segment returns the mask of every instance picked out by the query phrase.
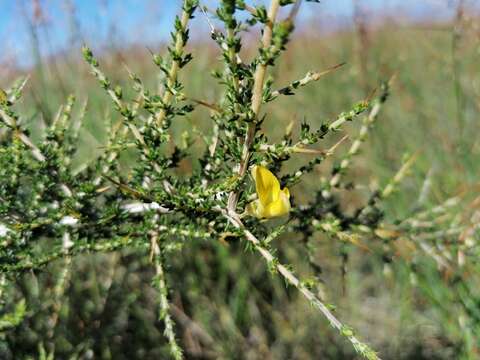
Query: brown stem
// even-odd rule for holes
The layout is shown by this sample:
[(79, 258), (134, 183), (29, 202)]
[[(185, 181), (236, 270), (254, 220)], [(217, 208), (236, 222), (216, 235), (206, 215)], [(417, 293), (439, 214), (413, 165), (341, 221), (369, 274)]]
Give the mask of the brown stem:
[[(254, 78), (253, 92), (252, 97), (251, 109), (254, 115), (254, 119), (249, 123), (244, 142), (238, 173), (240, 178), (244, 177), (248, 168), (248, 163), (250, 156), (250, 150), (255, 134), (256, 124), (256, 120), (258, 116), (262, 102), (263, 91), (263, 87), (265, 79), (267, 64), (259, 63), (256, 67)], [(268, 21), (264, 29), (262, 40), (262, 46), (265, 50), (270, 46), (273, 32), (273, 26), (276, 19), (280, 4), (280, 0), (271, 0), (270, 7), (268, 13)], [(235, 210), (239, 195), (238, 192), (233, 192), (229, 194), (228, 205), (228, 209), (233, 211)]]

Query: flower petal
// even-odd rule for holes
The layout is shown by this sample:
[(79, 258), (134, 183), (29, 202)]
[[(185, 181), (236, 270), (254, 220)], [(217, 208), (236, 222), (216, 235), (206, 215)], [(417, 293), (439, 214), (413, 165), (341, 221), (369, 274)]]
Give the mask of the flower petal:
[(289, 213), (290, 209), (290, 203), (287, 195), (282, 191), (279, 198), (275, 201), (269, 204), (265, 208), (263, 212), (262, 213), (263, 217), (267, 218), (271, 218), (285, 215)]
[(263, 206), (266, 206), (271, 203), (279, 199), (280, 189), (280, 185), (278, 180), (273, 173), (266, 168), (262, 166), (255, 166), (252, 170), (252, 175), (255, 181), (256, 187), (256, 191), (259, 199)]

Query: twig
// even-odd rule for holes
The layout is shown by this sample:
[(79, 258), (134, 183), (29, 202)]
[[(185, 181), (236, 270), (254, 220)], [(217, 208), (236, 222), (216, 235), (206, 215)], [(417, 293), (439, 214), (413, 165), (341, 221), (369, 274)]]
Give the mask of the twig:
[(333, 66), (323, 71), (319, 72), (310, 72), (306, 74), (304, 78), (293, 82), (287, 86), (271, 93), (271, 97), (274, 98), (278, 97), (280, 95), (292, 95), (294, 90), (307, 85), (311, 82), (317, 81), (324, 76), (337, 69), (345, 65), (347, 63), (343, 62)]
[(159, 319), (164, 321), (165, 328), (164, 333), (168, 340), (170, 347), (170, 352), (175, 360), (179, 360), (183, 359), (182, 350), (176, 342), (174, 330), (173, 331), (174, 323), (169, 312), (170, 306), (167, 298), (168, 290), (165, 279), (161, 256), (161, 251), (158, 242), (158, 232), (154, 231), (150, 234), (151, 240), (151, 250), (153, 257), (153, 261), (155, 269), (155, 284), (158, 290), (159, 294), (160, 307), (159, 314)]
[[(174, 94), (173, 95), (172, 89), (175, 84), (177, 80), (178, 72), (180, 68), (180, 60), (176, 59), (172, 59), (172, 63), (170, 69), (168, 73), (165, 91), (162, 100), (164, 106), (169, 104), (173, 98)], [(191, 15), (185, 8), (186, 0), (183, 3), (183, 5), (180, 23), (182, 28), (177, 31), (175, 39), (174, 51), (177, 56), (182, 52), (184, 45), (185, 47), (184, 41), (183, 34), (186, 30)], [(165, 108), (161, 108), (157, 115), (155, 119), (158, 126), (162, 126), (166, 116), (167, 112)]]
[[(240, 178), (244, 177), (247, 171), (250, 154), (250, 148), (253, 142), (256, 128), (256, 121), (259, 114), (263, 96), (263, 86), (265, 79), (267, 64), (261, 62), (257, 64), (254, 79), (253, 92), (252, 96), (251, 111), (253, 112), (254, 118), (248, 125), (247, 131), (244, 142), (241, 159), (239, 165), (238, 174)], [(276, 19), (280, 4), (280, 0), (271, 0), (270, 7), (268, 13), (268, 21), (263, 31), (262, 43), (263, 49), (267, 49), (271, 43), (273, 31), (273, 25)], [(231, 192), (228, 201), (228, 209), (231, 211), (235, 211), (239, 196), (238, 192)]]
[(349, 340), (359, 354), (370, 360), (381, 360), (372, 349), (366, 344), (357, 339), (350, 328), (341, 323), (332, 313), (328, 308), (318, 297), (305, 287), (301, 281), (285, 266), (277, 262), (275, 258), (270, 251), (263, 247), (261, 243), (244, 225), (240, 219), (238, 214), (234, 212), (229, 212), (226, 210), (221, 210), (223, 214), (230, 222), (233, 225), (244, 233), (245, 237), (254, 247), (266, 261), (270, 265), (274, 266), (277, 271), (282, 275), (287, 282), (297, 288), (306, 299), (327, 318), (331, 326), (338, 330), (344, 336)]

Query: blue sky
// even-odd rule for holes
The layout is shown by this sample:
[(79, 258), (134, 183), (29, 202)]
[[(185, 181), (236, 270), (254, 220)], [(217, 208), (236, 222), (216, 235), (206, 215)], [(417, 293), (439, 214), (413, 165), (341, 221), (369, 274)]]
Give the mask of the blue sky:
[[(75, 9), (75, 20), (82, 36), (81, 40), (93, 45), (105, 46), (113, 41), (118, 46), (127, 46), (133, 43), (152, 45), (164, 39), (168, 36), (174, 16), (179, 10), (181, 1), (177, 0), (39, 0), (46, 23), (38, 31), (42, 56), (68, 49), (72, 41), (72, 18), (66, 4), (71, 3)], [(26, 16), (33, 18), (35, 0), (0, 0), (0, 63), (9, 62), (24, 65), (32, 64), (32, 41)], [(385, 13), (407, 16), (412, 19), (418, 18), (443, 19), (452, 17), (456, 0), (357, 0), (371, 18), (377, 18)], [(353, 0), (323, 0), (320, 4), (304, 3), (300, 15), (303, 19), (310, 19), (309, 26), (318, 27), (312, 31), (324, 31), (328, 28), (348, 25), (351, 21), (353, 10)], [(200, 13), (193, 25), (193, 37), (208, 33), (205, 20)], [(216, 1), (206, 0), (202, 3), (212, 6)], [(251, 4), (261, 3), (261, 0), (246, 1)], [(323, 21), (316, 21), (318, 14), (322, 16)], [(468, 0), (473, 3), (478, 0)]]

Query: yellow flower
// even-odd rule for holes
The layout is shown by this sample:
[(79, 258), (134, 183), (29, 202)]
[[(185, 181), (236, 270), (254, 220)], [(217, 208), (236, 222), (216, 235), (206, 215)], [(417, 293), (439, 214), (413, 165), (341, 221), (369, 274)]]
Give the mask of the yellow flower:
[(254, 166), (252, 170), (252, 175), (255, 182), (258, 199), (248, 204), (246, 210), (247, 214), (260, 218), (271, 218), (288, 214), (290, 210), (290, 194), (288, 188), (280, 189), (280, 183), (273, 173), (263, 166)]

